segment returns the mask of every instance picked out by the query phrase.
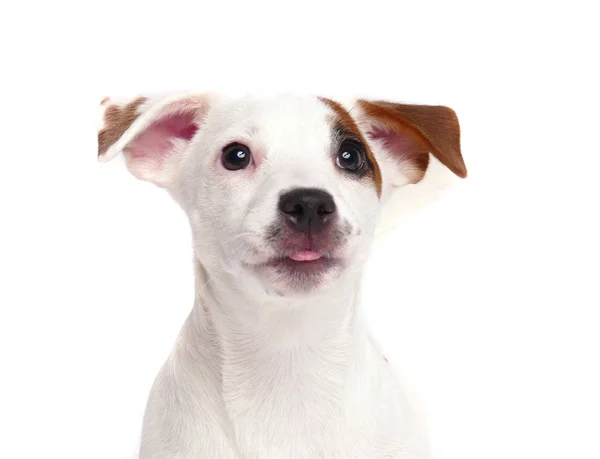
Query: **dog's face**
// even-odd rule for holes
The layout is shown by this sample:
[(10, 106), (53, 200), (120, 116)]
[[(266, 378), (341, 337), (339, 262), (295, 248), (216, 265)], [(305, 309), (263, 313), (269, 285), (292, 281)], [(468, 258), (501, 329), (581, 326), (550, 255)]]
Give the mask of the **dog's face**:
[(168, 189), (188, 215), (192, 226), (196, 255), (209, 273), (226, 272), (235, 276), (244, 287), (278, 295), (300, 295), (326, 289), (346, 272), (360, 270), (366, 257), (377, 222), (382, 203), (394, 189), (423, 178), (431, 152), (459, 176), (466, 176), (466, 170), (460, 152), (458, 123), (453, 112), (448, 108), (359, 101), (346, 108), (330, 99), (281, 95), (269, 97), (227, 97), (210, 94), (183, 94), (168, 98), (140, 98), (121, 104), (108, 100), (103, 101), (103, 124), (99, 136), (99, 155), (107, 160), (123, 150), (129, 168), (134, 175)]

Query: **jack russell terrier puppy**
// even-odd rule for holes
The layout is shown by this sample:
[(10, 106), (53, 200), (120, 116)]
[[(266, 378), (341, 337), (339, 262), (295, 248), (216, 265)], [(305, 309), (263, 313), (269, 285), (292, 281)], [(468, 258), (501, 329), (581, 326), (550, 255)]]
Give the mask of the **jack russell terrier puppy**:
[(191, 92), (159, 97), (141, 97), (124, 101), (103, 100), (98, 156), (104, 162), (122, 153), (132, 175), (165, 188), (186, 213), (192, 228), (196, 277), (195, 303), (170, 355), (158, 375), (150, 393), (143, 424), (139, 459), (310, 459), (420, 459), (428, 457), (426, 442), (393, 369), (367, 334), (359, 316), (361, 278), (383, 203), (400, 187), (423, 179), (431, 154), (460, 178), (467, 174), (461, 153), (459, 123), (453, 110), (442, 106), (411, 105), (359, 99), (345, 105), (326, 98), (285, 95), (254, 97)]

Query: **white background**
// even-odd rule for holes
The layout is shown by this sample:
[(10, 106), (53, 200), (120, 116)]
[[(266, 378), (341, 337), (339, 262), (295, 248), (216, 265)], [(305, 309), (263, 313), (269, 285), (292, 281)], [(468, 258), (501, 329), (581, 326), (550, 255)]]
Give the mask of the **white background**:
[(97, 105), (103, 96), (176, 89), (264, 89), (367, 96), (407, 102), (448, 105), (457, 111), (463, 130), (462, 147), (470, 177), (451, 186), (435, 201), (426, 196), (438, 183), (429, 176), (419, 202), (406, 199), (406, 209), (393, 232), (376, 246), (369, 272), (367, 314), (380, 342), (397, 360), (424, 406), (436, 459), (600, 458), (600, 387), (598, 171), (599, 162), (598, 21), (591, 2), (389, 2), (223, 2), (119, 2), (32, 2), (3, 7), (1, 14), (0, 159), (0, 458), (133, 459), (148, 389), (193, 302), (190, 239), (184, 216), (162, 191), (129, 176), (120, 160), (104, 166), (96, 162)]

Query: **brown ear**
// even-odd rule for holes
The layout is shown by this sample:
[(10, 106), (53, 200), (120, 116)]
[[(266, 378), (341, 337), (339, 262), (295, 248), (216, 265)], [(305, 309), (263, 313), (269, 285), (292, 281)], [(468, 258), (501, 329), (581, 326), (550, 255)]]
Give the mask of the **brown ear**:
[(373, 140), (381, 140), (386, 150), (401, 163), (410, 163), (412, 168), (416, 168), (423, 173), (419, 177), (416, 173), (414, 181), (418, 181), (424, 174), (428, 164), (428, 153), (433, 154), (438, 160), (459, 177), (463, 178), (467, 177), (467, 170), (461, 154), (460, 143), (460, 129), (457, 117), (453, 110), (444, 106), (438, 106), (399, 104), (383, 101), (375, 101), (359, 100), (358, 104), (361, 109), (360, 122), (369, 138)]
[(211, 95), (204, 93), (176, 93), (168, 96), (158, 95), (138, 98), (119, 102), (106, 98), (101, 104), (102, 121), (98, 135), (98, 158), (102, 161), (108, 161), (120, 153), (124, 154), (128, 168), (135, 177), (152, 182), (168, 189), (179, 166), (179, 160), (189, 146), (202, 125), (210, 105)]

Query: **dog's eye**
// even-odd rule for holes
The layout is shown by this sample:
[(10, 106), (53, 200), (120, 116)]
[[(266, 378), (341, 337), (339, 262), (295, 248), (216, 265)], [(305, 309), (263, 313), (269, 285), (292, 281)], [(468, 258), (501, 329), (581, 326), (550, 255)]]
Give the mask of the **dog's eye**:
[(223, 148), (222, 163), (225, 168), (229, 170), (237, 170), (245, 168), (252, 164), (252, 155), (249, 148), (242, 144), (236, 143), (232, 143)]
[(361, 170), (365, 163), (365, 155), (363, 150), (353, 142), (345, 141), (340, 147), (336, 160), (337, 167), (352, 172), (357, 172)]

